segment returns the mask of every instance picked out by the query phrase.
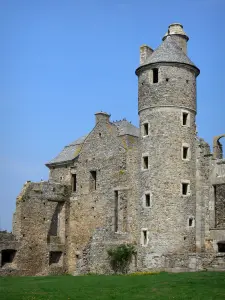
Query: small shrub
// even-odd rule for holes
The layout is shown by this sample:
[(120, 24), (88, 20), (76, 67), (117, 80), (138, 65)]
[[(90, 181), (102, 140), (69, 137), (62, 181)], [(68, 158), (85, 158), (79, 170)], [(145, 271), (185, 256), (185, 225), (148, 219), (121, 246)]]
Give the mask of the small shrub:
[(124, 245), (120, 245), (114, 248), (112, 248), (107, 251), (109, 258), (111, 267), (116, 274), (119, 273), (126, 274), (128, 271), (129, 266), (132, 260), (132, 256), (135, 255), (136, 255), (136, 251), (133, 245), (127, 244), (128, 245), (122, 244)]

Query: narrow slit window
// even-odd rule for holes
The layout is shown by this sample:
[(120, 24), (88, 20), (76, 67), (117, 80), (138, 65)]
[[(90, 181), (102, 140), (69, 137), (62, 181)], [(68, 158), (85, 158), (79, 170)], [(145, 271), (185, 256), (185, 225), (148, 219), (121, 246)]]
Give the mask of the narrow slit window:
[(95, 171), (90, 171), (91, 179), (90, 186), (91, 184), (91, 190), (96, 190), (97, 186), (97, 172)]
[(149, 165), (148, 158), (148, 156), (144, 156), (143, 159), (143, 169), (148, 169)]
[(144, 136), (148, 136), (149, 132), (148, 123), (144, 123), (143, 126), (143, 134)]
[(114, 199), (115, 203), (114, 210), (114, 220), (115, 218), (114, 225), (114, 231), (117, 232), (118, 230), (118, 208), (119, 202), (118, 191), (115, 191), (114, 194)]
[(188, 158), (189, 154), (189, 147), (185, 146), (183, 146), (183, 149), (182, 154), (183, 152), (182, 156), (184, 160), (187, 160), (189, 157)]
[(159, 69), (155, 68), (153, 70), (153, 83), (158, 83), (158, 70)]
[(72, 191), (75, 192), (76, 192), (77, 188), (77, 179), (76, 174), (72, 174)]
[(147, 245), (148, 241), (148, 235), (147, 230), (142, 230), (142, 245)]
[(151, 202), (150, 195), (151, 194), (145, 194), (145, 205), (146, 207), (150, 207), (151, 203), (150, 200)]
[(188, 124), (188, 113), (184, 112), (183, 111), (182, 118), (182, 122), (183, 126), (187, 126)]
[(182, 183), (182, 195), (188, 195), (189, 185), (188, 183)]

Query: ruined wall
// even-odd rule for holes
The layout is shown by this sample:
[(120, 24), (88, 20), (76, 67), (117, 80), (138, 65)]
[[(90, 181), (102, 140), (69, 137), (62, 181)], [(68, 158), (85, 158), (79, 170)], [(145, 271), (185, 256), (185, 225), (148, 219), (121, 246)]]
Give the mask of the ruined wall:
[[(69, 198), (68, 187), (58, 184), (52, 184), (48, 182), (34, 183), (28, 182), (25, 185), (21, 193), (17, 199), (17, 206), (19, 209), (15, 217), (15, 221), (19, 228), (16, 231), (16, 237), (20, 244), (14, 261), (16, 269), (18, 269), (20, 275), (46, 275), (50, 273), (61, 273), (65, 271), (64, 265), (65, 237), (66, 200)], [(59, 255), (59, 259), (54, 259), (54, 254)], [(51, 256), (53, 256), (53, 262), (49, 261)]]

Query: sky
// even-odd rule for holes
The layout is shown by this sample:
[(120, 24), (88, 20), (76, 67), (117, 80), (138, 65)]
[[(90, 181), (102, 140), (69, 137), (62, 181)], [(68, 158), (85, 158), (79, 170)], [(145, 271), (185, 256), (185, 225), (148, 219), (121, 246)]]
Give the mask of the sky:
[(95, 122), (94, 113), (101, 110), (111, 114), (111, 120), (119, 120), (125, 118), (138, 127), (137, 98), (137, 79), (135, 71), (139, 64), (139, 47), (143, 44), (147, 44), (154, 49), (159, 46), (170, 23), (180, 22), (190, 39), (188, 43), (188, 57), (202, 70), (197, 80), (197, 121), (198, 135), (212, 145), (212, 136), (225, 133), (225, 37), (225, 0), (181, 0), (177, 1), (159, 0), (70, 0), (0, 0), (0, 109), (1, 113), (0, 126), (1, 145), (0, 150), (0, 229), (11, 230), (12, 215), (15, 210), (16, 199), (24, 183), (28, 180), (34, 181), (47, 180), (49, 172), (45, 164), (59, 153), (66, 145), (91, 131)]

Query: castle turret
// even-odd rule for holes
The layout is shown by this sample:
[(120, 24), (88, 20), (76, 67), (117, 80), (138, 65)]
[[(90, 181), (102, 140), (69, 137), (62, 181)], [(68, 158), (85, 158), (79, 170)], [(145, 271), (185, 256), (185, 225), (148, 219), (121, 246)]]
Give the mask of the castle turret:
[(194, 65), (171, 35), (173, 30), (165, 36), (161, 45), (137, 68), (136, 73), (138, 77), (138, 103), (141, 133), (140, 142), (140, 197), (141, 201), (140, 220), (141, 243), (148, 259), (149, 268), (155, 264), (159, 267), (162, 261), (154, 262), (150, 259), (151, 253), (158, 254), (161, 258), (163, 254), (174, 253), (182, 253), (195, 250), (195, 219), (196, 205), (195, 194), (196, 160), (195, 148), (196, 132), (195, 118), (196, 114), (196, 78), (199, 74), (199, 69)]

